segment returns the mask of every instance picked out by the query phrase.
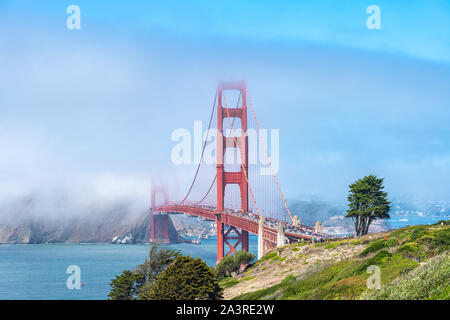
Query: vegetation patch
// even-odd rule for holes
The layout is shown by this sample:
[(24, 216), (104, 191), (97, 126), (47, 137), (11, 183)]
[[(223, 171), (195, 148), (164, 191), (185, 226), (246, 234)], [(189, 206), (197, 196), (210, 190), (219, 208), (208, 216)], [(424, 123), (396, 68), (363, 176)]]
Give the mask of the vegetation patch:
[[(356, 240), (343, 240), (325, 244), (326, 249), (337, 248), (336, 253), (340, 252), (338, 247), (346, 243), (366, 246), (358, 257), (348, 259), (321, 265), (318, 261), (309, 264), (305, 259), (310, 256), (318, 256), (319, 252), (304, 255), (297, 252), (295, 257), (304, 261), (298, 261), (297, 266), (303, 270), (299, 275), (286, 277), (282, 282), (263, 289), (241, 295), (233, 299), (385, 299), (450, 299), (449, 255), (448, 251), (450, 244), (450, 229), (447, 224), (439, 225), (415, 226), (398, 229), (386, 235), (378, 235), (366, 237)], [(367, 272), (369, 266), (376, 266), (380, 268), (381, 284), (381, 290), (368, 289), (366, 281), (371, 274)], [(264, 257), (272, 262), (280, 261), (286, 258), (272, 252)], [(280, 275), (285, 274), (275, 266), (271, 270)], [(294, 253), (298, 251), (295, 244), (291, 249)], [(303, 268), (298, 264), (309, 265)]]
[(270, 252), (261, 258), (258, 262), (260, 263), (269, 259), (276, 257), (279, 254), (275, 251), (271, 252)]
[(406, 256), (414, 256), (418, 254), (419, 252), (420, 247), (418, 243), (414, 242), (409, 242), (398, 248), (397, 252), (400, 253), (404, 254)]
[(262, 290), (257, 291), (236, 297), (238, 299), (266, 299), (273, 298), (275, 293), (278, 299), (356, 299), (360, 296), (367, 290), (366, 283), (368, 277), (367, 268), (371, 265), (376, 265), (380, 267), (383, 280), (387, 283), (417, 266), (418, 264), (414, 261), (404, 258), (400, 255), (394, 255), (386, 250), (381, 250), (375, 256), (361, 260), (352, 259), (346, 260), (327, 266), (319, 266), (318, 271), (312, 272), (300, 279), (296, 279), (292, 277), (288, 280)]
[(387, 248), (392, 247), (398, 244), (398, 240), (394, 238), (392, 239), (384, 239), (375, 241), (368, 246), (362, 251), (360, 255), (363, 257), (368, 255), (370, 253), (376, 252), (383, 249)]
[(301, 242), (294, 245), (297, 247), (305, 246), (308, 244), (305, 243), (301, 243)]
[(450, 300), (450, 278), (448, 275), (450, 268), (450, 255), (446, 253), (431, 259), (427, 263), (393, 281), (389, 284), (380, 290), (368, 292), (361, 297), (361, 299), (380, 300), (414, 300), (439, 299)]
[(286, 257), (283, 258), (277, 255), (275, 256), (270, 259), (270, 263), (273, 263), (277, 261), (282, 261), (286, 259)]
[(239, 280), (235, 278), (231, 277), (229, 277), (224, 279), (219, 283), (222, 288), (224, 289), (235, 285), (239, 283)]
[(325, 248), (326, 249), (330, 249), (334, 248), (338, 246), (344, 245), (344, 244), (348, 242), (345, 240), (341, 241), (338, 241), (332, 242), (326, 245)]
[(242, 266), (247, 265), (255, 258), (254, 254), (244, 251), (239, 251), (234, 254), (224, 257), (217, 265), (215, 269), (218, 278), (220, 279), (231, 276), (233, 272), (234, 273), (239, 273)]
[(280, 289), (288, 285), (292, 282), (295, 281), (295, 277), (291, 275), (289, 275), (282, 281), (278, 284), (267, 288), (265, 289), (258, 290), (241, 295), (233, 298), (232, 300), (257, 300), (262, 299), (265, 297), (270, 296), (277, 292)]

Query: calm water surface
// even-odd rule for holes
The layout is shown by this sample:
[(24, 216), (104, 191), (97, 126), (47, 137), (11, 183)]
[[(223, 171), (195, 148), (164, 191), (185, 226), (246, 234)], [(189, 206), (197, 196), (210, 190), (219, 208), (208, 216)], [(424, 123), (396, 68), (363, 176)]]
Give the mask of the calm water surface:
[[(106, 299), (110, 288), (109, 281), (125, 269), (131, 269), (143, 262), (148, 255), (150, 245), (83, 244), (38, 244), (34, 245), (0, 245), (0, 299)], [(184, 255), (188, 254), (195, 258), (199, 257), (212, 266), (216, 263), (216, 238), (202, 239), (202, 244), (198, 245), (184, 243), (165, 246), (180, 250)], [(67, 277), (66, 270), (69, 265), (78, 265), (81, 270), (81, 280), (84, 286), (79, 290), (70, 290), (66, 288)], [(256, 254), (257, 250), (257, 236), (250, 236), (250, 251)]]

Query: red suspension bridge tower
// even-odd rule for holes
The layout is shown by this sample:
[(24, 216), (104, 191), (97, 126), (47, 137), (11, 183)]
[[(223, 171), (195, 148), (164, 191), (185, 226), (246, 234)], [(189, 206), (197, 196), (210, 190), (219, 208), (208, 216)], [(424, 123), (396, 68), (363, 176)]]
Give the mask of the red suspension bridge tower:
[(166, 213), (156, 212), (154, 208), (155, 208), (157, 194), (162, 194), (163, 198), (164, 205), (168, 205), (169, 201), (168, 192), (167, 188), (164, 186), (152, 186), (151, 191), (151, 197), (150, 220), (151, 227), (150, 234), (150, 242), (170, 243), (169, 234), (169, 215)]
[[(297, 219), (295, 223), (280, 187), (258, 124), (250, 95), (244, 82), (221, 82), (218, 87), (209, 122), (208, 134), (210, 130), (215, 110), (217, 114), (216, 170), (209, 170), (216, 173), (206, 193), (199, 201), (193, 201), (189, 197), (196, 183), (201, 166), (208, 136), (204, 140), (203, 148), (200, 161), (189, 189), (183, 200), (169, 203), (167, 187), (153, 187), (151, 195), (152, 200), (151, 215), (151, 230), (150, 241), (169, 242), (169, 214), (184, 214), (199, 217), (203, 220), (215, 221), (217, 230), (217, 263), (225, 256), (234, 253), (240, 245), (242, 250), (249, 251), (249, 232), (258, 236), (258, 258), (262, 257), (268, 250), (283, 246), (288, 243), (303, 241), (313, 241), (325, 239), (335, 239), (336, 236), (325, 234), (309, 226), (300, 224)], [(264, 151), (264, 156), (271, 170), (271, 174), (261, 174), (261, 163), (253, 164), (249, 171), (249, 156), (248, 119), (253, 130), (252, 124), (256, 126), (256, 134), (261, 143), (258, 149)], [(235, 108), (228, 108), (225, 91), (234, 91), (240, 94)], [(234, 154), (239, 161), (230, 171), (227, 152)], [(164, 205), (155, 206), (155, 198), (160, 192), (164, 198)], [(240, 122), (240, 127), (237, 131), (232, 125), (236, 122)], [(252, 117), (247, 118), (247, 109), (249, 105)], [(233, 186), (238, 186), (238, 192), (229, 189)], [(216, 186), (216, 195), (211, 191)], [(251, 143), (252, 151), (256, 147)], [(249, 183), (249, 173), (251, 178)]]
[[(219, 85), (217, 93), (218, 102), (217, 115), (217, 211), (216, 215), (217, 233), (217, 261), (220, 261), (224, 255), (224, 244), (227, 244), (230, 250), (227, 255), (235, 251), (240, 243), (242, 250), (248, 251), (248, 244), (249, 236), (248, 231), (240, 230), (233, 226), (229, 226), (228, 230), (225, 230), (221, 214), (224, 210), (225, 190), (226, 186), (232, 184), (236, 184), (240, 187), (241, 207), (241, 212), (244, 213), (248, 212), (248, 150), (247, 123), (246, 87), (244, 82), (224, 82)], [(232, 149), (232, 147), (239, 150), (241, 162), (240, 171), (225, 171), (224, 158), (227, 149)], [(242, 98), (242, 106), (235, 108), (228, 108), (223, 106), (223, 102), (224, 98), (223, 94), (225, 90), (239, 90)], [(241, 130), (239, 136), (225, 136), (223, 128), (223, 121), (228, 118), (231, 123), (231, 118), (238, 118), (241, 122)], [(233, 245), (229, 240), (237, 240)]]

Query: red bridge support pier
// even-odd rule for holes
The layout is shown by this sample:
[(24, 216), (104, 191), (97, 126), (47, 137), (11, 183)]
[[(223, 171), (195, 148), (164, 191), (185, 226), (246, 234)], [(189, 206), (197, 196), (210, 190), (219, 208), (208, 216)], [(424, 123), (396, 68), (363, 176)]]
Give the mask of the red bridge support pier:
[[(248, 251), (248, 232), (234, 227), (230, 227), (226, 230), (221, 218), (221, 214), (224, 210), (224, 202), (225, 188), (227, 184), (236, 184), (240, 186), (241, 204), (241, 209), (243, 213), (248, 212), (248, 184), (247, 180), (248, 174), (248, 148), (247, 125), (246, 86), (244, 82), (225, 82), (219, 84), (217, 93), (218, 97), (217, 120), (217, 210), (216, 214), (217, 234), (217, 263), (224, 257), (224, 243), (229, 247), (228, 255), (236, 251), (239, 244), (241, 244), (241, 249)], [(224, 156), (227, 148), (234, 148), (239, 149), (242, 163), (240, 171), (234, 172), (229, 172), (224, 170)], [(241, 135), (238, 137), (228, 137), (223, 134), (223, 121), (227, 118), (239, 118), (241, 122)], [(225, 90), (235, 90), (240, 91), (242, 99), (242, 106), (239, 108), (227, 108), (223, 107), (223, 94)], [(237, 240), (233, 245), (229, 240)], [(236, 128), (233, 128), (234, 133)]]
[(150, 242), (169, 243), (170, 241), (168, 229), (169, 223), (169, 215), (155, 212), (153, 208), (156, 208), (155, 202), (157, 193), (161, 193), (164, 198), (164, 205), (168, 205), (168, 192), (166, 187), (156, 187), (152, 186), (151, 193), (150, 223)]

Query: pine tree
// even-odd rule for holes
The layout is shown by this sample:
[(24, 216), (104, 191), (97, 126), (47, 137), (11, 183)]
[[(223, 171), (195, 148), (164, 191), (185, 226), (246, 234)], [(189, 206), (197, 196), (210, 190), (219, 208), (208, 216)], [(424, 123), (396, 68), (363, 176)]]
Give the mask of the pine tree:
[(115, 279), (111, 280), (110, 286), (112, 288), (108, 295), (110, 298), (110, 300), (135, 300), (137, 292), (136, 289), (136, 282), (139, 281), (142, 276), (133, 272), (129, 270), (124, 270), (121, 274), (115, 277)]
[(156, 243), (151, 246), (148, 259), (143, 263), (137, 266), (134, 271), (126, 270), (110, 282), (111, 290), (108, 295), (111, 300), (127, 300), (142, 299), (142, 296), (156, 281), (157, 276), (169, 265), (174, 261), (175, 257), (179, 256), (179, 252), (176, 250), (161, 248)]
[(383, 191), (383, 178), (378, 178), (374, 175), (370, 175), (360, 179), (359, 179), (349, 186), (350, 190), (348, 198), (349, 208), (346, 217), (351, 217), (355, 225), (355, 232), (358, 237), (367, 234), (370, 224), (377, 219), (389, 219), (390, 203), (387, 199), (387, 193)]

